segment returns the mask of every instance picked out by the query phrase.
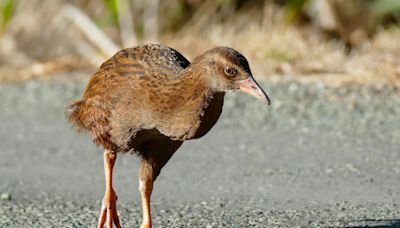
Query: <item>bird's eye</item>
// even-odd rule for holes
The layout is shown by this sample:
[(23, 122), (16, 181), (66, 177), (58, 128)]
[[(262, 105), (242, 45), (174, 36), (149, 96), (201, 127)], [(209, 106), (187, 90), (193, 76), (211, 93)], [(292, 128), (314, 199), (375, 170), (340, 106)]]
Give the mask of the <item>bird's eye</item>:
[(237, 73), (238, 72), (234, 69), (230, 67), (226, 67), (224, 70), (224, 73), (228, 76), (235, 76)]

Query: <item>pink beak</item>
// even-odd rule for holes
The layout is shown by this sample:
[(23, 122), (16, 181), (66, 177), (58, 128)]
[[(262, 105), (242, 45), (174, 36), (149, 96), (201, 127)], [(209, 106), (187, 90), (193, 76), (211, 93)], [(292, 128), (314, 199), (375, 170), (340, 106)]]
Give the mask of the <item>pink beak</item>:
[(270, 105), (270, 101), (267, 95), (254, 79), (252, 76), (249, 76), (248, 78), (237, 82), (239, 86), (240, 90), (241, 90), (265, 102), (269, 105)]

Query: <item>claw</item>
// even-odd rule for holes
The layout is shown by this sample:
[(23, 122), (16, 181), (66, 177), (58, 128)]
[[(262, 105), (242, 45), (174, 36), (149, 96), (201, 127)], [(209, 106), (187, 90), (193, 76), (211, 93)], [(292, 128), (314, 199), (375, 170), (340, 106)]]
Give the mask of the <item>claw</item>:
[(105, 205), (103, 203), (99, 219), (98, 226), (96, 227), (101, 228), (103, 228), (103, 226), (105, 222), (107, 211), (107, 209)]
[(121, 228), (117, 211), (116, 202), (116, 198), (115, 194), (111, 193), (110, 196), (112, 197), (107, 197), (108, 194), (106, 192), (106, 196), (103, 200), (101, 212), (99, 219), (98, 228), (103, 228), (105, 221), (107, 224), (107, 228), (111, 228), (113, 227), (113, 223), (115, 224), (117, 228)]

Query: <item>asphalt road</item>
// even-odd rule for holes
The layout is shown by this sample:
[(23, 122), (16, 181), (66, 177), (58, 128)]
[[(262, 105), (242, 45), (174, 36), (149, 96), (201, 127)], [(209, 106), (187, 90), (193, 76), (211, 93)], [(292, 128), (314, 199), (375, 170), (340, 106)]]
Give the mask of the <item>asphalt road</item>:
[[(155, 227), (400, 227), (400, 89), (381, 86), (348, 86), (334, 89), (319, 85), (302, 85), (292, 82), (277, 83), (265, 82), (264, 87), (271, 98), (273, 106), (268, 107), (244, 93), (232, 93), (227, 96), (223, 114), (214, 129), (202, 139), (186, 142), (165, 167), (156, 183), (152, 201)], [(102, 155), (101, 150), (92, 145), (88, 136), (75, 134), (66, 122), (63, 112), (64, 103), (79, 97), (84, 87), (84, 83), (41, 80), (17, 85), (0, 85), (0, 227), (95, 227), (104, 189)], [(116, 164), (114, 182), (119, 199), (118, 204), (120, 216), (125, 227), (139, 226), (141, 218), (137, 178), (138, 160), (134, 155), (120, 155)]]

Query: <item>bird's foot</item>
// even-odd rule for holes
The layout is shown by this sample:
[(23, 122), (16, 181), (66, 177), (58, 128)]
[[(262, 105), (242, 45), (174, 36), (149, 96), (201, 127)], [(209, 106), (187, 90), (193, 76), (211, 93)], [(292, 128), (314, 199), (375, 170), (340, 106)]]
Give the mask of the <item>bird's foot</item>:
[(114, 191), (110, 191), (110, 192), (106, 191), (102, 204), (101, 213), (99, 219), (98, 228), (103, 228), (103, 226), (106, 220), (107, 220), (107, 228), (112, 228), (114, 223), (117, 228), (121, 228), (118, 215), (117, 213), (117, 209), (116, 205), (117, 197)]

